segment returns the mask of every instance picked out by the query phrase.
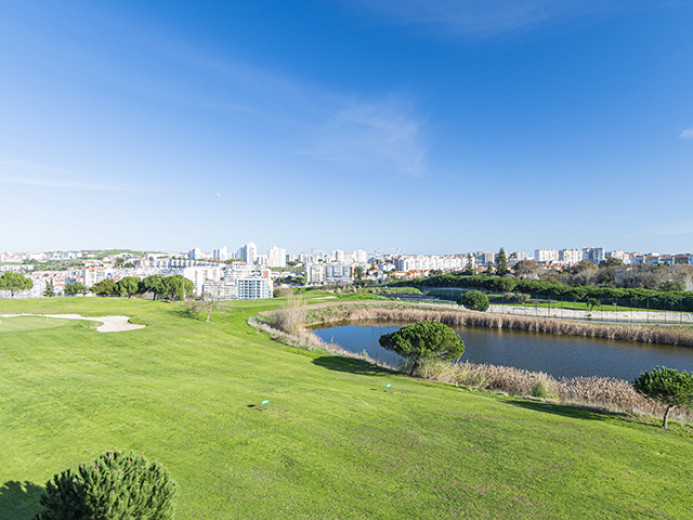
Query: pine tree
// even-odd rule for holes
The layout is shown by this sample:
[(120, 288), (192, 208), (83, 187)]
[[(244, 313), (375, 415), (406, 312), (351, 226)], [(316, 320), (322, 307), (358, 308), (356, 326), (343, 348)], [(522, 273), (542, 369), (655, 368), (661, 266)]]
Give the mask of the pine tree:
[(75, 474), (68, 470), (54, 476), (53, 480), (47, 483), (45, 494), (41, 497), (40, 503), (47, 509), (37, 516), (37, 520), (88, 520), (99, 518), (114, 520), (170, 520), (174, 518), (173, 503), (176, 493), (176, 488), (167, 471), (158, 462), (150, 462), (142, 455), (136, 455), (122, 451), (109, 451), (88, 463), (81, 464)]
[(509, 271), (507, 257), (505, 252), (503, 248), (501, 247), (499, 252), (496, 258), (497, 271), (496, 272), (498, 276), (505, 276)]
[(53, 280), (49, 281), (45, 288), (43, 292), (43, 296), (46, 297), (55, 297), (55, 293), (54, 286), (52, 281)]

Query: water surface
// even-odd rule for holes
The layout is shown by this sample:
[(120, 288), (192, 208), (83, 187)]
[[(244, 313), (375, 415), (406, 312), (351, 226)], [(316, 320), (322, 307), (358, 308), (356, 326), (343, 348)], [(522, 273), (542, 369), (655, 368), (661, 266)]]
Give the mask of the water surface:
[[(689, 371), (693, 371), (693, 348), (643, 343), (547, 334), (504, 329), (464, 326), (455, 326), (456, 330), (463, 340), (466, 348), (461, 360), (470, 362), (509, 366), (547, 373), (556, 377), (597, 376), (632, 380), (645, 370), (651, 370), (658, 365)], [(397, 365), (403, 361), (400, 356), (381, 347), (378, 342), (380, 336), (398, 329), (401, 325), (366, 324), (362, 325), (350, 325), (314, 330), (313, 332), (326, 341), (331, 341), (352, 352), (359, 353), (366, 351), (373, 359)]]

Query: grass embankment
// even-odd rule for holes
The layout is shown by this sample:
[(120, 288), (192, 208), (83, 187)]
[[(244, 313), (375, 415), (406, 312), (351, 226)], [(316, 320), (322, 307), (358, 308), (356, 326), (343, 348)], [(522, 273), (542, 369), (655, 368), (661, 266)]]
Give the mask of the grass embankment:
[[(88, 315), (124, 314), (149, 327), (131, 332), (101, 334), (75, 320), (50, 328), (33, 328), (26, 322), (11, 329), (6, 322), (24, 318), (3, 318), (0, 327), (0, 440), (0, 519), (27, 520), (37, 512), (40, 490), (52, 474), (77, 465), (112, 447), (136, 450), (164, 463), (180, 486), (177, 519), (272, 518), (686, 518), (691, 510), (693, 431), (677, 424), (670, 431), (612, 416), (524, 400), (458, 391), (450, 386), (413, 379), (378, 369), (362, 361), (286, 347), (246, 326), (249, 316), (277, 305), (273, 301), (225, 303), (209, 324), (186, 316), (182, 305), (138, 300), (75, 298), (0, 302), (0, 312), (73, 313)], [(271, 409), (259, 412), (262, 398), (271, 400)]]

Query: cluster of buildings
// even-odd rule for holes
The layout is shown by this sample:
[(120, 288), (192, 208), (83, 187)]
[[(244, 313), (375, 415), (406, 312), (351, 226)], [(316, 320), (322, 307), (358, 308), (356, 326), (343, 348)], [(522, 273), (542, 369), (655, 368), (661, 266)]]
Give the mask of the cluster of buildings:
[(593, 248), (555, 250), (551, 249), (539, 249), (535, 250), (534, 260), (540, 263), (550, 265), (573, 265), (585, 259), (598, 266), (603, 261), (612, 258), (620, 260), (626, 265), (641, 265), (645, 264), (654, 266), (665, 265), (693, 265), (693, 254), (679, 254), (675, 255), (667, 254), (626, 252), (617, 250), (606, 251), (598, 246)]
[[(41, 297), (50, 285), (56, 295), (62, 294), (67, 283), (80, 282), (89, 287), (105, 279), (118, 280), (128, 275), (143, 278), (156, 274), (164, 276), (179, 274), (192, 281), (196, 298), (205, 295), (217, 299), (246, 299), (271, 297), (276, 283), (293, 283), (297, 285), (348, 285), (359, 279), (377, 281), (423, 277), (436, 273), (454, 272), (470, 268), (476, 270), (495, 264), (497, 253), (484, 251), (453, 255), (434, 255), (386, 254), (377, 251), (370, 255), (364, 250), (348, 252), (338, 249), (328, 252), (317, 250), (290, 255), (286, 249), (276, 246), (270, 247), (265, 254), (260, 254), (255, 243), (249, 241), (231, 254), (226, 246), (207, 253), (196, 247), (184, 253), (151, 253), (142, 255), (123, 253), (103, 257), (103, 253), (76, 251), (22, 252), (0, 252), (0, 271), (17, 271), (32, 279), (34, 288), (21, 294), (25, 297)], [(608, 258), (616, 258), (628, 265), (693, 265), (693, 254), (628, 253), (623, 251), (605, 251), (601, 247), (576, 249), (536, 249), (533, 256), (519, 251), (506, 253), (510, 266), (522, 260), (533, 260), (546, 266), (569, 266), (587, 260), (597, 265)], [(67, 268), (63, 270), (41, 270), (41, 262), (63, 261)]]

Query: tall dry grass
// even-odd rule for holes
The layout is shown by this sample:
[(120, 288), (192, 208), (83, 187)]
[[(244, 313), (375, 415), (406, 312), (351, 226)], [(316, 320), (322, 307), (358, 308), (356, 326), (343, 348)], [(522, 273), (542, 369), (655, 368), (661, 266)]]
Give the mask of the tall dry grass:
[(418, 309), (411, 308), (401, 309), (369, 306), (371, 307), (352, 309), (348, 314), (349, 321), (390, 321), (397, 322), (438, 321), (450, 325), (467, 325), (511, 329), (554, 334), (643, 342), (693, 347), (693, 330), (676, 327), (652, 327), (622, 324), (601, 324), (565, 321), (554, 319), (458, 311)]

